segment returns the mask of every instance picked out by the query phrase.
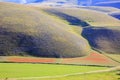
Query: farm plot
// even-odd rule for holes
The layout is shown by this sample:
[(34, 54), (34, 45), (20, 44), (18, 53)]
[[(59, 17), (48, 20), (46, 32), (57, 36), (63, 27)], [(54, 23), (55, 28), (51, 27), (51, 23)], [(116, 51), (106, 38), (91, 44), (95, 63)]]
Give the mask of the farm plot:
[(109, 54), (105, 53), (107, 54), (103, 54), (114, 60), (120, 62), (120, 54)]
[[(120, 76), (115, 74), (117, 73), (115, 72), (104, 72), (106, 73), (102, 73), (88, 74), (80, 75), (70, 76), (58, 78), (52, 78), (42, 79), (38, 79), (41, 80), (120, 80)], [(31, 80), (39, 80), (37, 79), (28, 79)], [(25, 80), (25, 79), (24, 78), (24, 80)]]
[(64, 60), (60, 63), (67, 64), (78, 64), (91, 65), (98, 65), (111, 66), (120, 65), (120, 64), (113, 60), (107, 57), (102, 54), (101, 54), (95, 52), (91, 53), (89, 56), (78, 58), (70, 58), (62, 59)]
[(25, 57), (15, 56), (1, 57), (0, 61), (5, 62), (3, 61), (8, 62), (13, 62), (17, 63), (15, 62), (22, 63), (50, 63), (57, 64), (55, 63), (60, 64), (67, 64), (82, 65), (92, 65), (107, 66), (115, 66), (120, 65), (120, 63), (116, 61), (120, 60), (118, 58), (117, 56), (116, 59), (114, 55), (114, 57), (116, 60), (110, 58), (112, 57), (108, 56), (108, 57), (102, 54), (96, 52), (92, 52), (90, 55), (83, 57), (69, 58), (44, 58), (40, 57), (42, 58), (32, 57)]
[(22, 64), (16, 63), (0, 63), (0, 78), (1, 80), (7, 78), (23, 78), (36, 77), (40, 77), (51, 76), (64, 75), (69, 74), (80, 73), (92, 71), (101, 70), (107, 69), (107, 67), (97, 67), (93, 66), (95, 67), (91, 66), (79, 66), (67, 65), (63, 65), (47, 64), (35, 64), (21, 63)]

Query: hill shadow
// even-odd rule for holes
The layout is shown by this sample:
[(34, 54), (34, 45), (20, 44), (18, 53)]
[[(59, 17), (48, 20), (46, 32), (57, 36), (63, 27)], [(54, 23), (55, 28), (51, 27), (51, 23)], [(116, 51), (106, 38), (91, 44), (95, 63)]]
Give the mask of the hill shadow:
[[(33, 41), (33, 37), (25, 34), (26, 33), (14, 32), (8, 29), (4, 28), (0, 28), (0, 56), (6, 56), (10, 55), (8, 56), (17, 55), (22, 55), (20, 56), (24, 55), (28, 55), (26, 53), (30, 50), (35, 48), (35, 45)], [(32, 52), (31, 54), (33, 54)]]
[(44, 10), (47, 12), (55, 15), (67, 21), (67, 23), (68, 21), (70, 25), (80, 26), (82, 27), (91, 26), (86, 22), (84, 21), (79, 19), (79, 18), (66, 14), (55, 10)]
[(120, 14), (112, 14), (111, 16), (120, 20)]
[[(39, 38), (39, 36), (32, 36), (25, 33), (19, 32), (15, 32), (10, 29), (2, 28), (0, 28), (0, 56), (25, 56), (29, 55), (39, 57), (54, 57), (59, 58), (60, 56), (60, 54), (55, 51), (51, 51), (45, 48), (48, 48), (46, 44), (44, 43), (47, 43), (43, 40), (45, 39)], [(47, 39), (51, 38), (50, 37), (45, 35), (44, 37)]]
[(119, 53), (120, 51), (120, 38), (119, 34), (120, 36), (120, 31), (118, 30), (114, 30), (103, 28), (99, 27), (101, 28), (88, 27), (90, 28), (84, 28), (82, 32), (82, 36), (86, 39), (87, 39), (92, 48), (100, 49), (100, 50), (111, 53)]

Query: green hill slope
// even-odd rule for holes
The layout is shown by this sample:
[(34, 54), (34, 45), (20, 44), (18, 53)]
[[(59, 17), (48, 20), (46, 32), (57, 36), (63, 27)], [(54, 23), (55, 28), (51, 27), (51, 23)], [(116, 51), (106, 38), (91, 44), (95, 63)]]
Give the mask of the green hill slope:
[(81, 27), (81, 25), (83, 29), (82, 34), (82, 36), (88, 40), (90, 45), (94, 48), (108, 53), (115, 53), (119, 54), (120, 52), (120, 35), (119, 37), (120, 33), (120, 20), (119, 20), (108, 15), (98, 11), (86, 9), (78, 8), (71, 9), (69, 8), (63, 8), (65, 9), (59, 8), (55, 8), (49, 9), (51, 8), (46, 8), (45, 11), (51, 14), (53, 14), (69, 22), (70, 25), (77, 25), (75, 26)]
[(49, 12), (54, 12), (52, 11), (57, 12), (59, 12), (57, 16), (59, 16), (59, 13), (63, 13), (69, 15), (69, 16), (73, 16), (78, 19), (81, 20), (85, 21), (87, 23), (91, 26), (99, 27), (103, 27), (110, 28), (110, 27), (114, 28), (116, 25), (118, 29), (119, 24), (120, 26), (120, 21), (119, 20), (108, 15), (98, 11), (86, 9), (80, 8), (50, 8), (52, 9), (48, 8), (48, 10), (46, 7), (47, 12), (49, 9)]
[[(72, 26), (67, 23), (63, 20), (57, 18), (53, 16), (49, 15), (45, 12), (40, 9), (29, 6), (15, 4), (9, 3), (2, 3), (1, 1), (0, 6), (0, 54), (1, 56), (16, 55), (22, 55), (24, 56), (28, 55), (42, 57), (79, 57), (87, 55), (91, 49), (88, 43), (82, 36), (77, 34), (75, 27)], [(80, 31), (83, 29), (79, 28), (78, 31)]]

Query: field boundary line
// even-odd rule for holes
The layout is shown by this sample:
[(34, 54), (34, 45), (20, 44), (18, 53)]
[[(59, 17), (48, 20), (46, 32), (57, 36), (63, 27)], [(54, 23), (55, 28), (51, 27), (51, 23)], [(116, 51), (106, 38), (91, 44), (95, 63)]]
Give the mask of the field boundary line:
[(30, 77), (16, 78), (12, 78), (4, 79), (0, 79), (1, 80), (27, 80), (32, 79), (30, 80), (35, 79), (40, 79), (44, 78), (42, 79), (47, 78), (58, 78), (71, 76), (80, 75), (89, 74), (96, 73), (100, 73), (112, 71), (109, 69), (106, 70), (102, 70), (92, 71), (80, 73), (67, 74), (63, 75), (50, 76), (36, 77)]

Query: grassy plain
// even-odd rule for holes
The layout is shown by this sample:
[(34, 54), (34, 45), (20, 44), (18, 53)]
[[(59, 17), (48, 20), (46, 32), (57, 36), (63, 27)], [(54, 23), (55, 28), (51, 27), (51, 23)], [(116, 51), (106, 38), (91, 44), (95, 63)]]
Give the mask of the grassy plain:
[(93, 66), (95, 67), (91, 66), (82, 66), (68, 65), (64, 65), (48, 64), (30, 64), (22, 63), (24, 64), (14, 63), (0, 63), (0, 79), (9, 78), (22, 78), (27, 77), (25, 78), (30, 77), (39, 77), (50, 76), (63, 75), (67, 74), (82, 73), (91, 71), (102, 70), (107, 69), (107, 67), (97, 67)]
[[(104, 73), (100, 73), (90, 74), (78, 75), (65, 77), (58, 78), (54, 78), (42, 79), (31, 79), (32, 80), (120, 80), (120, 76), (115, 74), (117, 73), (115, 72), (106, 72)], [(29, 79), (29, 80), (30, 80), (30, 79)]]

